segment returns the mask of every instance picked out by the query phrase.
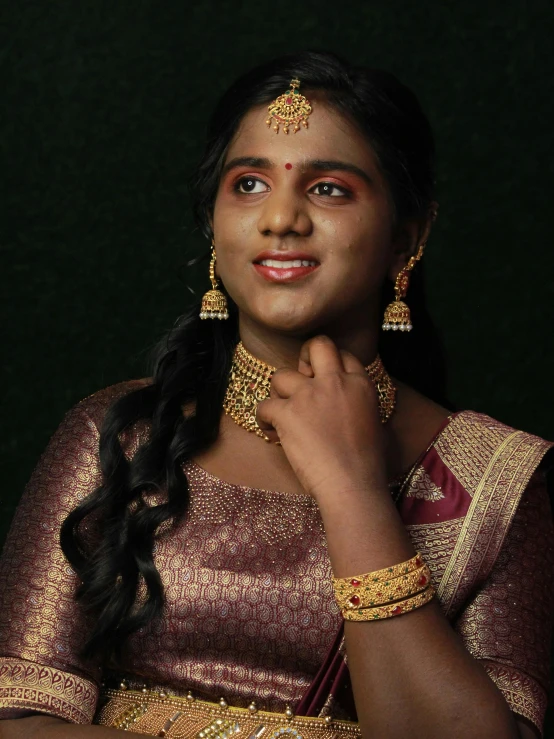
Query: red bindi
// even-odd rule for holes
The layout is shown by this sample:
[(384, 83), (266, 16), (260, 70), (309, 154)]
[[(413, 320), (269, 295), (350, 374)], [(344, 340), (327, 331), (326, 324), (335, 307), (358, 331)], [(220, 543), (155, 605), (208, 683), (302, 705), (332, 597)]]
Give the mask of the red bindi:
[(286, 169), (288, 170), (292, 169), (292, 166), (294, 166), (290, 163), (286, 163), (285, 166)]

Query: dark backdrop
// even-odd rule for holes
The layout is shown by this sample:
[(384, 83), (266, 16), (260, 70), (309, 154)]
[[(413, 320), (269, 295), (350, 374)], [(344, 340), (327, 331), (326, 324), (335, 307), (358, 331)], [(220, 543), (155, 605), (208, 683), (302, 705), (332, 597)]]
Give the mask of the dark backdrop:
[(185, 184), (203, 141), (206, 119), (217, 97), (238, 73), (266, 58), (302, 48), (328, 48), (357, 62), (392, 70), (418, 94), (436, 132), (439, 159), (438, 186), (440, 216), (425, 256), (431, 309), (443, 333), (449, 357), (449, 395), (458, 406), (486, 412), (510, 424), (553, 439), (552, 415), (554, 356), (552, 349), (553, 257), (551, 230), (553, 159), (553, 7), (550, 2), (517, 0), (483, 3), (421, 0), (397, 2), (281, 0), (274, 2), (102, 0), (29, 0), (3, 7), (0, 65), (1, 247), (3, 257), (2, 476), (0, 539), (35, 461), (66, 410), (84, 396), (112, 383), (146, 374), (145, 352), (185, 308), (192, 292), (207, 289), (207, 264), (191, 271), (180, 268), (186, 259), (206, 246), (192, 227)]

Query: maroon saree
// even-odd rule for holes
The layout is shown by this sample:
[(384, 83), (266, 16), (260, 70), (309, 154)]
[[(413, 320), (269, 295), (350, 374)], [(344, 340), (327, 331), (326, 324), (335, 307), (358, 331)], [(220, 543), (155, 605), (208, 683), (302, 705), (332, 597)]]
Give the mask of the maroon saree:
[[(444, 426), (431, 447), (419, 461), (400, 501), (399, 510), (414, 543), (429, 565), (442, 609), (470, 653), (479, 660), (508, 702), (512, 711), (530, 720), (541, 733), (548, 698), (550, 647), (554, 608), (554, 531), (545, 478), (547, 470), (554, 466), (552, 453), (544, 457), (553, 444), (510, 428), (484, 415), (468, 411), (455, 414)], [(337, 706), (352, 706), (352, 695), (341, 628), (331, 651), (298, 707), (308, 715), (326, 715), (336, 712)]]
[[(232, 485), (214, 477), (190, 461), (184, 467), (191, 487), (191, 507), (180, 528), (160, 534), (154, 556), (166, 591), (164, 616), (130, 639), (123, 670), (115, 674), (104, 665), (83, 663), (78, 654), (88, 627), (72, 596), (78, 581), (59, 549), (59, 528), (67, 513), (102, 481), (98, 458), (98, 429), (107, 406), (139, 382), (113, 386), (84, 400), (67, 414), (35, 469), (18, 509), (0, 563), (0, 718), (18, 717), (39, 710), (75, 723), (93, 723), (103, 682), (126, 680), (129, 685), (185, 695), (188, 689), (211, 701), (224, 697), (232, 705), (247, 706), (252, 699), (267, 710), (280, 711), (290, 704), (297, 715), (355, 718), (340, 616), (332, 595), (326, 543), (317, 505), (311, 498)], [(554, 556), (552, 515), (545, 487), (546, 454), (552, 444), (469, 410), (452, 416), (414, 468), (399, 500), (399, 512), (415, 544), (429, 565), (442, 609), (470, 653), (482, 663), (514, 711), (542, 728), (549, 680), (549, 643), (554, 609), (552, 579)], [(132, 455), (148, 430), (139, 426), (124, 435), (126, 454)]]

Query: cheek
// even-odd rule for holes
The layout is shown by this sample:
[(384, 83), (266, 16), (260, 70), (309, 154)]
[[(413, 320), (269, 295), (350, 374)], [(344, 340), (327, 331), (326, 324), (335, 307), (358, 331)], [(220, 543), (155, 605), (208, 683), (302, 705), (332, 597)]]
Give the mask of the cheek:
[(233, 242), (239, 240), (244, 242), (245, 237), (250, 234), (255, 226), (256, 222), (255, 214), (238, 210), (223, 200), (217, 202), (214, 211), (214, 230), (218, 242)]
[(329, 233), (333, 230), (334, 244), (329, 250), (337, 254), (341, 251), (352, 264), (361, 265), (371, 263), (378, 263), (385, 258), (389, 251), (391, 240), (390, 226), (386, 219), (357, 216), (353, 219), (335, 222), (329, 229)]
[(253, 257), (251, 248), (249, 250), (240, 225), (233, 229), (229, 228), (229, 223), (225, 229), (219, 228), (214, 220), (215, 237), (217, 260), (217, 274), (233, 297), (236, 293), (241, 293), (248, 282), (245, 278), (248, 270), (252, 268), (250, 261)]
[(391, 219), (388, 210), (383, 203), (377, 203), (361, 200), (351, 208), (329, 215), (322, 215), (317, 226), (327, 235), (339, 237), (342, 241), (355, 243), (359, 241), (380, 240), (385, 236), (390, 239), (391, 229)]
[(348, 289), (358, 293), (377, 290), (384, 281), (388, 272), (390, 248), (390, 240), (388, 231), (384, 229), (380, 231), (371, 230), (360, 232), (350, 238), (345, 238), (339, 246), (331, 250), (333, 259), (337, 265), (337, 278), (342, 272), (341, 290), (345, 290), (344, 285), (348, 285)]

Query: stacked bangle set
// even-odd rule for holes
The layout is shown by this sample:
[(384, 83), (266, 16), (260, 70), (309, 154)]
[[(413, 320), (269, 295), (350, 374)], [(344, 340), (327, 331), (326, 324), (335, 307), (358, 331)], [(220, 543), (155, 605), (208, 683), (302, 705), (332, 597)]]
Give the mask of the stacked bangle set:
[(423, 563), (420, 553), (416, 553), (414, 557), (403, 563), (355, 577), (347, 578), (333, 578), (333, 585), (337, 602), (345, 620), (356, 621), (365, 621), (388, 618), (404, 614), (424, 605), (433, 598), (435, 591), (432, 585), (429, 567)]

